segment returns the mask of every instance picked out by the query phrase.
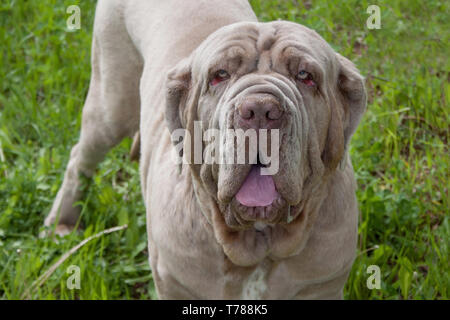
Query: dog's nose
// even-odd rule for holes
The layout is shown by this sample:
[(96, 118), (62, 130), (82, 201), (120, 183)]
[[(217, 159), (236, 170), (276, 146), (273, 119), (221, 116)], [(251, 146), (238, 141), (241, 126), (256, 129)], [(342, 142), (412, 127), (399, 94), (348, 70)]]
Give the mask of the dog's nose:
[(238, 107), (238, 114), (241, 124), (256, 129), (270, 129), (279, 128), (283, 114), (279, 101), (272, 95), (260, 95), (246, 98)]

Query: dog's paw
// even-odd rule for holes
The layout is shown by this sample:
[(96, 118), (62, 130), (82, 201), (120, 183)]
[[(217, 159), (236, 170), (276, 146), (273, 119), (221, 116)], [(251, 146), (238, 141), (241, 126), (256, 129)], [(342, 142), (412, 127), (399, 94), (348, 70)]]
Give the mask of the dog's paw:
[(46, 227), (46, 229), (40, 232), (39, 237), (41, 238), (54, 237), (58, 236), (59, 237), (64, 237), (68, 235), (74, 231), (75, 227), (76, 226), (71, 226), (63, 224), (59, 224), (54, 228), (50, 227)]

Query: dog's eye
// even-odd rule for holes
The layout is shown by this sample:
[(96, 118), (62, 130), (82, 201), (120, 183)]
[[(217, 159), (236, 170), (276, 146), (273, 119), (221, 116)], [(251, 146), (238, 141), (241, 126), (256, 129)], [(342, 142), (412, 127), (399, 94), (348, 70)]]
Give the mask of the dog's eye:
[(211, 85), (214, 86), (221, 82), (222, 82), (230, 78), (230, 76), (227, 71), (221, 69), (216, 72), (212, 80), (211, 81)]
[(312, 87), (316, 85), (316, 84), (311, 73), (310, 73), (305, 70), (300, 70), (298, 74), (297, 75), (297, 80), (303, 83), (308, 86)]

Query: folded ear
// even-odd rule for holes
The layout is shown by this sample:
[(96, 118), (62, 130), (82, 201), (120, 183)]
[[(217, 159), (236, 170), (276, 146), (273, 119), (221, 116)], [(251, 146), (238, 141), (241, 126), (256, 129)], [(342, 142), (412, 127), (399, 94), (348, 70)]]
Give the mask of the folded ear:
[(165, 117), (166, 123), (171, 134), (178, 129), (186, 128), (186, 121), (185, 117), (186, 109), (186, 104), (188, 97), (189, 89), (191, 85), (191, 71), (190, 58), (185, 58), (178, 63), (174, 68), (169, 71), (166, 80), (166, 98)]
[(353, 63), (346, 58), (337, 53), (337, 56), (340, 67), (338, 81), (338, 87), (341, 102), (344, 108), (344, 146), (345, 150), (348, 150), (348, 145), (352, 136), (354, 133), (366, 109), (367, 100), (366, 96), (366, 92), (364, 84), (364, 79), (359, 72)]
[(329, 170), (333, 170), (340, 164), (341, 169), (345, 168), (347, 150), (351, 137), (355, 131), (366, 108), (366, 96), (363, 77), (359, 73), (353, 63), (341, 55), (337, 54), (338, 70), (338, 82), (333, 92), (330, 96), (332, 100), (331, 116), (326, 144), (322, 157), (324, 164)]

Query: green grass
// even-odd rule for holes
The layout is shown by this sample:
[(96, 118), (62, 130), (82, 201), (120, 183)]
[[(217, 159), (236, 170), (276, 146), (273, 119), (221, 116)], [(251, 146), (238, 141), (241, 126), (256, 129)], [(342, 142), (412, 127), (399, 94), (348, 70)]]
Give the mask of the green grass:
[[(316, 30), (339, 52), (354, 61), (366, 77), (369, 96), (368, 110), (352, 142), (351, 152), (359, 188), (357, 193), (361, 214), (360, 218), (358, 255), (345, 290), (345, 297), (351, 299), (449, 299), (449, 266), (449, 131), (450, 70), (449, 59), (449, 1), (345, 1), (339, 2), (323, 0), (298, 2), (293, 1), (253, 0), (252, 4), (260, 20), (286, 19), (304, 24)], [(153, 298), (155, 292), (147, 260), (145, 222), (145, 211), (141, 196), (137, 164), (126, 160), (131, 141), (125, 141), (110, 153), (93, 180), (86, 185), (86, 198), (83, 203), (82, 221), (87, 227), (83, 232), (61, 239), (58, 243), (38, 237), (44, 219), (60, 184), (71, 146), (78, 140), (82, 104), (88, 89), (90, 70), (90, 44), (95, 2), (91, 1), (26, 1), (4, 0), (0, 5), (0, 40), (1, 46), (0, 81), (0, 299), (19, 299), (31, 284), (66, 252), (85, 238), (110, 227), (128, 224), (128, 229), (100, 237), (90, 242), (64, 262), (31, 298), (40, 299), (118, 299)], [(82, 29), (75, 32), (66, 31), (67, 6), (78, 3), (81, 7)], [(366, 9), (372, 3), (381, 7), (381, 30), (368, 30), (364, 24), (368, 16)], [(369, 290), (366, 285), (368, 265), (378, 265), (381, 270), (381, 290)], [(81, 290), (68, 290), (66, 268), (77, 264), (81, 269)]]

